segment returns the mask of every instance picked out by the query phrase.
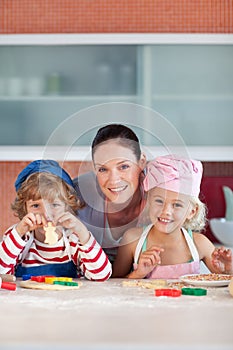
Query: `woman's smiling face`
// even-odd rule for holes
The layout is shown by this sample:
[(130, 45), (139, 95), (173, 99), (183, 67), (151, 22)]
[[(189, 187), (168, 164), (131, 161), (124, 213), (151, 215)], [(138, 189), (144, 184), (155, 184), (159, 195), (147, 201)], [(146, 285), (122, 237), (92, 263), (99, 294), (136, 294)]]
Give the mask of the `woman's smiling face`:
[(98, 146), (95, 151), (93, 160), (98, 182), (103, 193), (111, 202), (118, 203), (124, 203), (131, 199), (139, 186), (139, 182), (140, 174), (145, 165), (143, 158), (138, 161), (132, 150), (119, 144), (116, 140), (110, 140), (103, 143)]

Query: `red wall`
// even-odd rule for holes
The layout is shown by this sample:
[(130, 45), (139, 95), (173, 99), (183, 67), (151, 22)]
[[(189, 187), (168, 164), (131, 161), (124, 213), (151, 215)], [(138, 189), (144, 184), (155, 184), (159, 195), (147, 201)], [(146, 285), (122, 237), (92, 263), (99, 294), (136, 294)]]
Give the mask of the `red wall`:
[[(222, 186), (229, 186), (233, 191), (233, 176), (215, 177), (216, 176), (210, 177), (208, 176), (203, 178), (201, 189), (201, 197), (202, 201), (206, 204), (208, 213), (207, 214), (208, 219), (212, 218), (225, 217), (225, 211), (226, 209), (224, 196)], [(206, 236), (213, 241), (217, 241), (217, 239), (213, 236), (208, 223), (205, 232)]]
[[(233, 191), (233, 162), (203, 162), (203, 177), (201, 186), (201, 190), (200, 199), (206, 204), (208, 212), (207, 218), (210, 219), (210, 218), (225, 217), (225, 201), (222, 186), (229, 186)], [(217, 241), (211, 232), (209, 225), (207, 225), (205, 233), (207, 237), (213, 241)]]
[(162, 33), (233, 33), (233, 0), (0, 0), (0, 33), (4, 34), (21, 33)]

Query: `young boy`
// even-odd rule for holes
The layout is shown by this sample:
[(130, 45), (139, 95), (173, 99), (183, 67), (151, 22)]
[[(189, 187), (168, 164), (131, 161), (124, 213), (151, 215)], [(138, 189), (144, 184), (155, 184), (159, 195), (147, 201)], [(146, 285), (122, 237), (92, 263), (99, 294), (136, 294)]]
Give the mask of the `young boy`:
[[(31, 163), (19, 174), (15, 184), (17, 194), (14, 202), (12, 208), (20, 220), (17, 224), (9, 228), (4, 235), (3, 240), (0, 245), (0, 273), (4, 274), (8, 273), (15, 274), (18, 278), (24, 274), (37, 275), (47, 275), (73, 277), (83, 276), (91, 280), (105, 281), (111, 276), (111, 265), (105, 253), (85, 226), (73, 213), (80, 207), (79, 202), (70, 177), (66, 171), (60, 167), (58, 163), (52, 160), (36, 160)], [(48, 229), (53, 231), (53, 240), (52, 244), (47, 244), (50, 242), (46, 237), (46, 233)]]

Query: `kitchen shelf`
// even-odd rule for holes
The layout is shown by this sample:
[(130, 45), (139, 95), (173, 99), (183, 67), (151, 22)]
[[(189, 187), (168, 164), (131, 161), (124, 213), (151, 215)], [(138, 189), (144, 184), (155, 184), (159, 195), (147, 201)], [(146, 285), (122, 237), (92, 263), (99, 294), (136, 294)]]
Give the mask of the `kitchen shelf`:
[[(21, 102), (46, 101), (56, 102), (73, 101), (105, 100), (107, 101), (115, 100), (124, 101), (137, 101), (140, 97), (136, 95), (123, 95), (117, 94), (115, 95), (71, 95), (67, 96), (63, 95), (51, 96), (46, 95), (42, 96), (0, 96), (0, 101), (10, 101), (14, 102), (23, 101)], [(152, 95), (152, 100), (163, 100), (167, 101), (170, 100), (196, 100), (200, 101), (211, 100), (233, 100), (233, 95), (196, 95), (188, 94), (190, 95), (180, 94), (178, 95), (172, 94), (168, 95)]]
[(91, 33), (85, 34), (87, 33), (69, 34), (55, 33), (53, 34), (4, 34), (0, 35), (0, 45), (29, 45), (33, 46), (42, 45), (48, 45), (52, 46), (57, 45), (113, 45), (171, 45), (185, 45), (189, 44), (194, 45), (233, 45), (233, 34), (197, 33)]
[(189, 94), (168, 94), (166, 95), (154, 95), (153, 94), (152, 99), (157, 100), (165, 100), (165, 101), (169, 100), (173, 100), (177, 101), (182, 100), (198, 100), (196, 101), (215, 100), (223, 101), (228, 100), (233, 100), (233, 94), (231, 95), (213, 95), (215, 94), (210, 95), (200, 94), (201, 95)]
[(139, 96), (133, 95), (122, 95), (118, 94), (120, 95), (82, 95), (74, 96), (76, 95), (64, 96), (65, 95), (50, 96), (44, 95), (46, 96), (0, 96), (0, 101), (23, 102), (45, 101), (48, 102), (62, 102), (60, 103), (67, 101), (67, 102), (72, 101), (79, 101), (100, 100), (104, 100), (109, 101), (113, 100), (128, 101), (136, 101), (138, 97)]
[[(68, 161), (91, 161), (91, 152), (90, 147), (86, 146), (76, 146), (72, 147), (58, 146), (51, 146), (47, 147), (39, 146), (0, 146), (0, 161), (30, 161), (38, 159), (44, 158), (45, 155), (49, 157), (58, 161), (63, 161), (64, 159)], [(188, 146), (187, 149), (187, 154), (194, 159), (198, 159), (202, 161), (217, 162), (233, 162), (233, 146), (229, 147), (212, 147), (206, 146), (202, 147), (192, 146)], [(150, 147), (142, 145), (142, 149), (146, 154), (149, 159), (158, 155), (166, 154), (167, 150), (163, 147), (155, 146), (150, 146)]]
[[(46, 95), (38, 96), (0, 96), (0, 100), (20, 101), (41, 100), (49, 100), (53, 101), (66, 100), (81, 99), (79, 100), (88, 99), (124, 99), (128, 100), (129, 99), (135, 99), (139, 96), (135, 95), (126, 95), (117, 94), (113, 95), (62, 95), (50, 96)], [(153, 99), (170, 100), (175, 99), (173, 100), (187, 99), (202, 100), (200, 99), (207, 100), (217, 99), (220, 100), (233, 100), (233, 95), (195, 95), (191, 94), (187, 95), (183, 94), (172, 94), (168, 95), (153, 95), (152, 97)]]

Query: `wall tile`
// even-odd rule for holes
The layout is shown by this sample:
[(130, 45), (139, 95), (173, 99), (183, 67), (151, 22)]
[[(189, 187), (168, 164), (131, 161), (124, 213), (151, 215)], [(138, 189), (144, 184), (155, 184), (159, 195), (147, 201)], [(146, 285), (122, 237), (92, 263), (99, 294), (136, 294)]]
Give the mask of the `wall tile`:
[(233, 33), (233, 0), (117, 0), (19, 0), (0, 0), (0, 33), (4, 34), (21, 33), (162, 33)]

